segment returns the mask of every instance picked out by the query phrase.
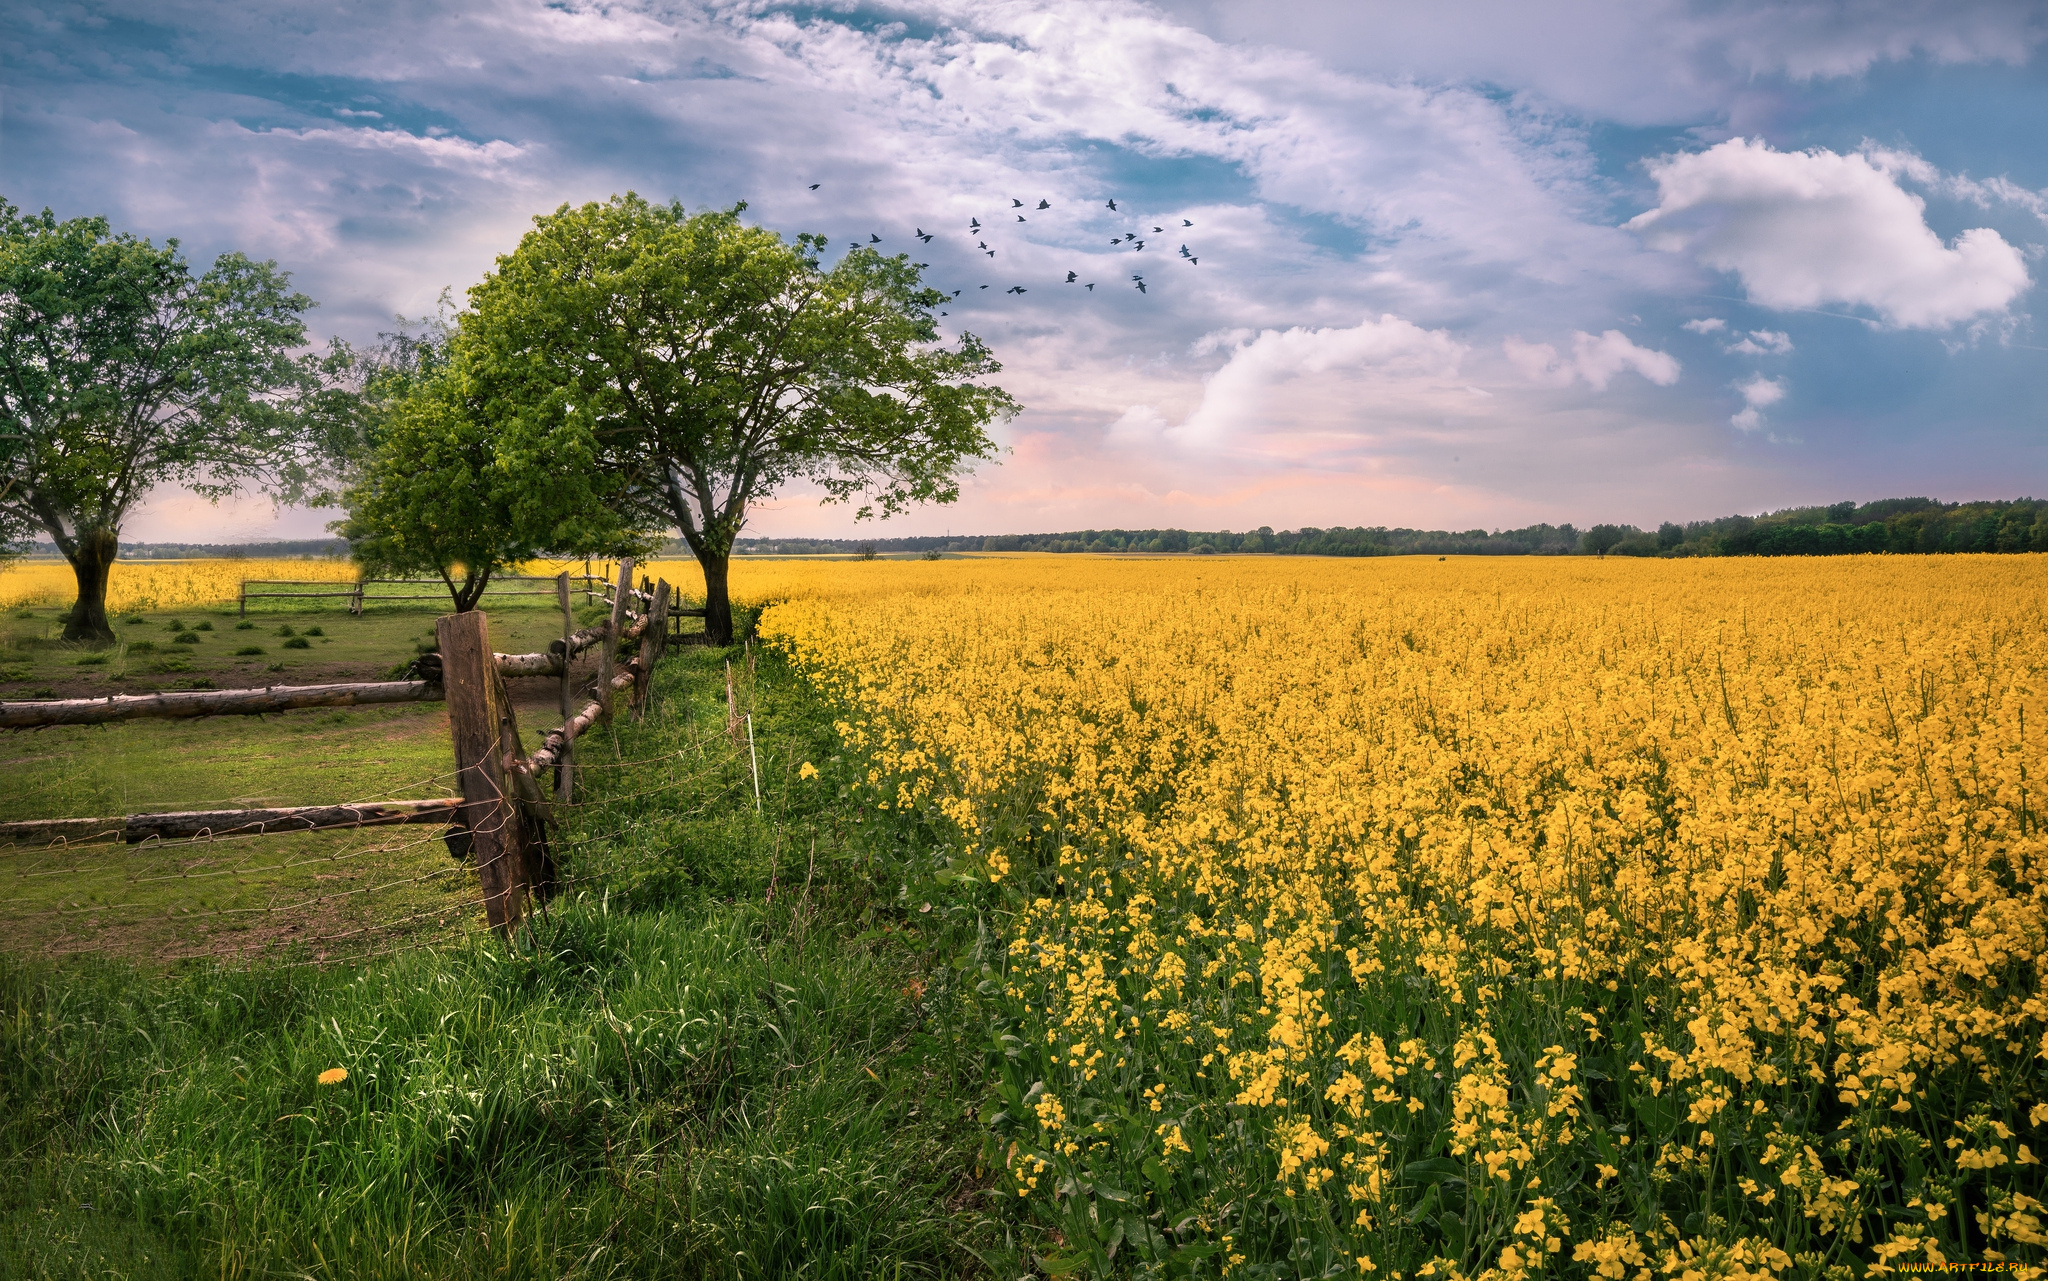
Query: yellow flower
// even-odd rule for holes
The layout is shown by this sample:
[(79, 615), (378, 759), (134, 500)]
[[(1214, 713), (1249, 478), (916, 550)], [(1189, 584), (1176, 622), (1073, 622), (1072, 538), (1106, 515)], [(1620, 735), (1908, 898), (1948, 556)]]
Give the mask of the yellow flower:
[(318, 1075), (317, 1082), (321, 1085), (331, 1085), (338, 1084), (346, 1080), (349, 1075), (348, 1070), (344, 1067), (336, 1067), (325, 1070)]
[(816, 777), (819, 772), (811, 762), (805, 761), (800, 767), (798, 771), (799, 778), (805, 780)]

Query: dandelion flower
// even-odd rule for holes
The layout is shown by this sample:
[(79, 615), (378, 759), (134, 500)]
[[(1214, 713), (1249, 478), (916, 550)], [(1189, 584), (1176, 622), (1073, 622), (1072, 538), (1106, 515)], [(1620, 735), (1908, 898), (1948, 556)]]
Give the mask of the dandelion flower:
[(334, 1067), (320, 1073), (317, 1079), (320, 1085), (331, 1085), (338, 1084), (346, 1080), (349, 1074), (347, 1069), (343, 1067)]

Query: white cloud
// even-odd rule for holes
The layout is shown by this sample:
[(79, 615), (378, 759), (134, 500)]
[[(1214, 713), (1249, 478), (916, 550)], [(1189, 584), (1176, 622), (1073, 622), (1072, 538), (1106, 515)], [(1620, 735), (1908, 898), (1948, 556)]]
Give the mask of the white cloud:
[(1730, 354), (1757, 355), (1788, 355), (1795, 347), (1787, 333), (1779, 331), (1753, 330), (1739, 340), (1725, 347), (1724, 351)]
[(1571, 355), (1563, 358), (1551, 343), (1530, 344), (1512, 336), (1504, 340), (1503, 349), (1510, 363), (1530, 381), (1544, 386), (1565, 387), (1581, 379), (1595, 391), (1604, 391), (1615, 376), (1630, 368), (1655, 385), (1668, 387), (1678, 380), (1682, 365), (1667, 353), (1638, 346), (1618, 330), (1609, 329), (1598, 336), (1575, 330)]
[[(1390, 415), (1405, 415), (1417, 408), (1417, 400), (1438, 400), (1448, 392), (1464, 403), (1469, 396), (1462, 386), (1449, 387), (1468, 348), (1440, 329), (1425, 329), (1389, 313), (1351, 327), (1268, 329), (1234, 347), (1223, 367), (1208, 379), (1200, 404), (1171, 435), (1185, 444), (1212, 446), (1276, 428), (1287, 430), (1308, 426), (1366, 434)], [(1354, 394), (1369, 387), (1372, 395)]]
[(1987, 313), (2003, 312), (2031, 284), (2022, 253), (1990, 228), (1969, 229), (1945, 246), (1923, 219), (1923, 203), (1863, 155), (1827, 151), (1779, 152), (1764, 142), (1735, 138), (1699, 153), (1668, 156), (1648, 166), (1659, 188), (1660, 205), (1627, 223), (1658, 250), (1690, 253), (1705, 266), (1739, 275), (1753, 301), (1772, 308), (1813, 308), (1835, 303), (1870, 307), (1895, 328), (1941, 328)]
[(1726, 330), (1726, 320), (1717, 316), (1686, 321), (1682, 326), (1685, 330), (1702, 335)]
[(1796, 82), (1861, 75), (1878, 64), (1922, 57), (1938, 63), (2023, 63), (2048, 34), (2041, 6), (2033, 0), (1892, 0), (1844, 4), (1837, 0), (1629, 0), (1464, 0), (1451, 10), (1404, 0), (1299, 0), (1285, 6), (1210, 0), (1163, 0), (1222, 35), (1292, 45), (1356, 70), (1434, 80), (1479, 80), (1542, 96), (1569, 109), (1632, 123), (1696, 124), (1772, 94), (1776, 77)]
[(1779, 402), (1786, 394), (1784, 381), (1769, 379), (1758, 373), (1749, 382), (1737, 385), (1737, 389), (1744, 398), (1746, 407), (1730, 418), (1730, 424), (1745, 432), (1753, 432), (1765, 425), (1761, 410)]
[(1962, 174), (1947, 174), (1914, 152), (1886, 148), (1867, 140), (1859, 151), (1875, 167), (1890, 176), (1911, 181), (1948, 198), (1969, 203), (1983, 210), (2007, 204), (2023, 209), (2048, 224), (2048, 191), (2029, 190), (2002, 176), (1979, 181)]

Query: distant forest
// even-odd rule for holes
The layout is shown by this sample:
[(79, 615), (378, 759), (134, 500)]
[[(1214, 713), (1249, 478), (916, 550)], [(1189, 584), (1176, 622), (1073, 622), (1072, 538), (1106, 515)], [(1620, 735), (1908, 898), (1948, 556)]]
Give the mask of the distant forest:
[[(1945, 503), (1923, 497), (1783, 509), (1756, 517), (1739, 515), (1643, 529), (1628, 524), (1534, 525), (1519, 529), (1450, 531), (1379, 527), (1348, 527), (1206, 532), (1177, 529), (1094, 529), (1061, 533), (850, 539), (739, 538), (737, 555), (934, 555), (999, 551), (1127, 553), (1263, 553), (1344, 556), (1423, 555), (1611, 555), (1649, 557), (1823, 555), (1882, 553), (2048, 552), (2048, 499)], [(123, 559), (307, 557), (345, 558), (350, 552), (346, 540), (332, 538), (243, 544), (127, 543), (122, 548)], [(39, 542), (27, 550), (33, 557), (55, 557), (54, 545)], [(691, 553), (674, 539), (661, 554), (686, 557)]]
[(1450, 531), (1379, 527), (1349, 527), (1205, 532), (1176, 529), (1106, 529), (1047, 534), (849, 539), (741, 538), (734, 549), (738, 555), (935, 554), (1002, 551), (1079, 552), (1267, 553), (1346, 556), (1419, 555), (1616, 555), (1646, 557), (1825, 555), (1890, 552), (1909, 553), (2048, 552), (2048, 501), (2031, 499), (1948, 503), (1923, 497), (1783, 509), (1755, 517), (1739, 515), (1682, 524), (1667, 522), (1652, 531), (1625, 524), (1597, 524), (1583, 531), (1570, 524), (1541, 524), (1519, 529)]
[[(347, 558), (350, 550), (348, 541), (338, 538), (315, 539), (229, 544), (122, 542), (120, 557), (126, 560), (285, 558)], [(60, 557), (54, 543), (45, 541), (30, 544), (25, 551), (28, 556), (41, 559)]]

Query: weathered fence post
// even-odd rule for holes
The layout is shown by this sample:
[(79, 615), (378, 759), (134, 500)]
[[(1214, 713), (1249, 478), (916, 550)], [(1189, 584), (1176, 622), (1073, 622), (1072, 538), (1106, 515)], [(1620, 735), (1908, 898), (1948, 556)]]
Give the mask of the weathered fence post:
[(652, 598), (641, 637), (639, 658), (640, 664), (633, 693), (632, 718), (637, 722), (644, 714), (651, 691), (652, 675), (665, 639), (667, 613), (669, 608), (670, 586), (663, 580), (652, 586)]
[(238, 616), (246, 618), (247, 580), (243, 580), (239, 586)]
[(470, 835), (471, 855), (481, 881), (489, 923), (506, 935), (521, 922), (543, 867), (538, 832), (531, 831), (516, 797), (517, 783), (507, 774), (506, 761), (520, 752), (516, 720), (491, 648), (485, 614), (474, 611), (439, 618), (437, 636), (465, 823)]
[(599, 679), (596, 696), (603, 705), (603, 721), (609, 725), (612, 715), (612, 696), (611, 682), (614, 676), (616, 655), (624, 628), (632, 578), (633, 560), (626, 557), (619, 565), (608, 632), (602, 646)]
[[(562, 616), (563, 646), (559, 687), (561, 716), (565, 727), (572, 714), (572, 656), (569, 649), (574, 632), (574, 622), (570, 602), (570, 575), (565, 569), (557, 578), (557, 597)], [(570, 803), (573, 799), (573, 765), (571, 744), (565, 741), (557, 766), (554, 795), (557, 802)]]

